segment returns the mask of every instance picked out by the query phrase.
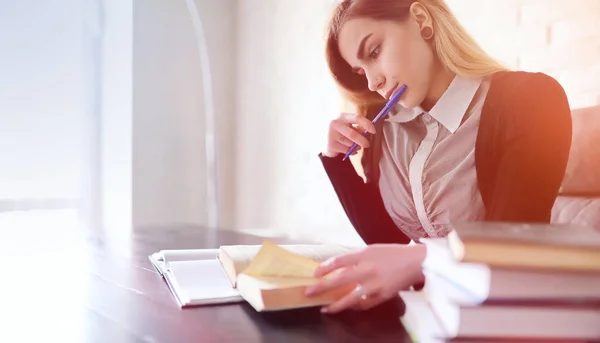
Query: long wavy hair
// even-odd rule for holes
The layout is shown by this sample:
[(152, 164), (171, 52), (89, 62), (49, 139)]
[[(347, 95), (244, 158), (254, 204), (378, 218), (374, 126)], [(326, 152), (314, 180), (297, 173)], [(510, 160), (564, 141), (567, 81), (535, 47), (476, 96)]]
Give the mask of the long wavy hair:
[(336, 82), (341, 89), (345, 98), (355, 105), (360, 113), (365, 115), (369, 107), (382, 104), (385, 100), (375, 92), (369, 90), (366, 77), (353, 72), (351, 67), (345, 62), (340, 53), (338, 46), (338, 34), (343, 24), (350, 19), (359, 17), (380, 20), (389, 20), (402, 21), (408, 18), (411, 5), (416, 2), (420, 2), (432, 18), (433, 32), (433, 49), (439, 61), (449, 70), (457, 75), (471, 77), (480, 77), (489, 75), (507, 69), (487, 54), (466, 31), (453, 14), (443, 0), (343, 0), (334, 10), (328, 26), (326, 49), (326, 58), (331, 72)]
[[(457, 75), (469, 77), (484, 77), (507, 69), (487, 54), (467, 32), (459, 22), (443, 0), (343, 0), (334, 10), (328, 26), (326, 49), (326, 59), (332, 74), (346, 101), (350, 102), (356, 109), (357, 113), (371, 119), (385, 105), (385, 99), (375, 92), (369, 90), (366, 77), (353, 72), (351, 67), (341, 56), (338, 46), (338, 35), (343, 24), (350, 19), (362, 17), (378, 20), (404, 21), (409, 17), (411, 5), (416, 2), (420, 3), (431, 17), (433, 31), (432, 48), (439, 62), (447, 69)], [(380, 149), (377, 142), (379, 136), (369, 136), (372, 148), (364, 149), (351, 161), (357, 172), (366, 182), (377, 180), (379, 172), (377, 167)]]

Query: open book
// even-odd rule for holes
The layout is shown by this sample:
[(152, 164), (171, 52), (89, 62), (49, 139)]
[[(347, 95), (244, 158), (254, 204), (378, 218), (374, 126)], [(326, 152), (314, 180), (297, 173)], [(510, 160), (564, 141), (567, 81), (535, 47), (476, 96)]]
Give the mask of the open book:
[(222, 246), (218, 249), (178, 250), (164, 250), (149, 256), (150, 260), (165, 280), (181, 307), (246, 301), (258, 311), (267, 311), (316, 306), (328, 304), (340, 298), (350, 290), (347, 286), (316, 297), (304, 297), (305, 289), (318, 281), (313, 274), (319, 263), (329, 258), (350, 252), (355, 249), (336, 245), (288, 245), (280, 246), (268, 241), (261, 245), (230, 245)]
[(182, 307), (239, 302), (243, 301), (237, 290), (233, 289), (220, 264), (217, 259), (218, 249), (196, 249), (192, 250), (164, 250), (148, 256), (151, 262), (164, 279), (178, 304)]

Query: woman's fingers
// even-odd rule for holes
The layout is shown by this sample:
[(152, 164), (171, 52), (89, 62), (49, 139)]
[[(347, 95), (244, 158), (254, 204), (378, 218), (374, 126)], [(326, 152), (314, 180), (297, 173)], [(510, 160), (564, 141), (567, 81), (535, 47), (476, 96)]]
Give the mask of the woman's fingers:
[(334, 142), (330, 144), (329, 145), (328, 150), (337, 154), (337, 153), (341, 153), (345, 154), (348, 151), (349, 147), (339, 142)]
[(353, 266), (359, 262), (361, 255), (361, 251), (346, 254), (331, 258), (319, 265), (319, 266), (315, 271), (315, 277), (321, 277), (326, 275), (337, 269), (349, 267)]
[(338, 133), (338, 138), (334, 141), (340, 143), (346, 150), (351, 147), (354, 143), (351, 139), (340, 133)]
[(362, 131), (367, 131), (372, 134), (376, 133), (375, 132), (375, 127), (373, 123), (365, 117), (357, 114), (349, 113), (343, 113), (341, 117), (344, 121), (349, 122), (347, 123), (358, 125), (361, 129), (362, 127)]
[(364, 148), (369, 147), (369, 143), (368, 139), (364, 136), (357, 130), (354, 127), (345, 125), (339, 125), (338, 130), (339, 134), (344, 137), (351, 142), (350, 145), (355, 143), (359, 145)]
[(350, 284), (357, 284), (369, 277), (369, 270), (361, 266), (356, 267), (348, 267), (341, 270), (337, 273), (331, 274), (330, 277), (323, 278), (320, 282), (310, 287), (305, 291), (307, 296), (317, 295), (342, 286)]
[(366, 132), (375, 133), (375, 128), (372, 122), (360, 115), (347, 113), (342, 113), (338, 118), (330, 122), (327, 147), (324, 151), (324, 155), (330, 157), (334, 157), (341, 153), (345, 154), (352, 145), (355, 144), (365, 148), (369, 147), (369, 141), (364, 135), (365, 130)]
[[(335, 141), (342, 143), (345, 146), (349, 148), (350, 147), (354, 144), (355, 144), (355, 140), (354, 142), (347, 134), (351, 131), (344, 129), (344, 132), (338, 131), (337, 139)], [(350, 128), (355, 131), (358, 135), (362, 137), (363, 132), (362, 129), (354, 127), (351, 126)]]
[[(339, 141), (336, 141), (329, 143), (327, 148), (328, 154), (329, 155), (345, 154), (349, 150), (353, 143), (351, 141), (347, 144), (340, 143)], [(357, 154), (361, 149), (360, 145), (359, 147), (351, 154), (353, 155)]]
[(357, 311), (362, 310), (368, 310), (383, 303), (386, 299), (378, 295), (372, 295), (374, 296), (370, 296), (366, 299), (361, 301), (353, 306), (352, 309)]
[[(379, 298), (378, 292), (378, 288), (373, 288), (369, 282), (356, 288), (351, 292), (346, 295), (339, 300), (321, 309), (321, 311), (325, 313), (337, 313), (350, 308), (356, 308), (360, 306), (361, 302), (369, 301), (369, 299), (375, 299)], [(369, 304), (375, 306), (376, 304)]]

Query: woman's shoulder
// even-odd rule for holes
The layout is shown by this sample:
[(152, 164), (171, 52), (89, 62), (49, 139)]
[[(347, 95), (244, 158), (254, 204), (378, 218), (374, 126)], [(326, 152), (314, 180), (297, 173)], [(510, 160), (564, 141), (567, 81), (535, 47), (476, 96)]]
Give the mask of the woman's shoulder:
[(521, 100), (525, 102), (529, 100), (540, 100), (540, 98), (562, 102), (567, 100), (566, 92), (560, 83), (553, 77), (547, 74), (540, 72), (514, 71), (503, 71), (493, 74), (490, 78), (490, 89), (488, 93), (488, 98), (493, 101), (497, 98), (502, 98), (507, 101), (506, 97), (510, 97), (511, 103)]
[(516, 71), (499, 71), (490, 77), (490, 87), (486, 99), (488, 112), (493, 116), (496, 114), (503, 116), (510, 115), (517, 116), (519, 120), (534, 119), (540, 117), (544, 117), (548, 119), (553, 116), (570, 116), (570, 108), (565, 90), (559, 82), (553, 77), (544, 73), (538, 72)]

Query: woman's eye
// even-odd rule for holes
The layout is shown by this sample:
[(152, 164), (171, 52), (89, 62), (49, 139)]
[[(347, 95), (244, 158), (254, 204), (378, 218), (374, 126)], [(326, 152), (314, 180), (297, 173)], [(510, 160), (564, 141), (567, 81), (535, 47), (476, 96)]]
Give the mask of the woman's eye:
[(380, 49), (380, 47), (379, 46), (374, 49), (373, 49), (369, 55), (372, 58), (376, 58), (378, 56)]

